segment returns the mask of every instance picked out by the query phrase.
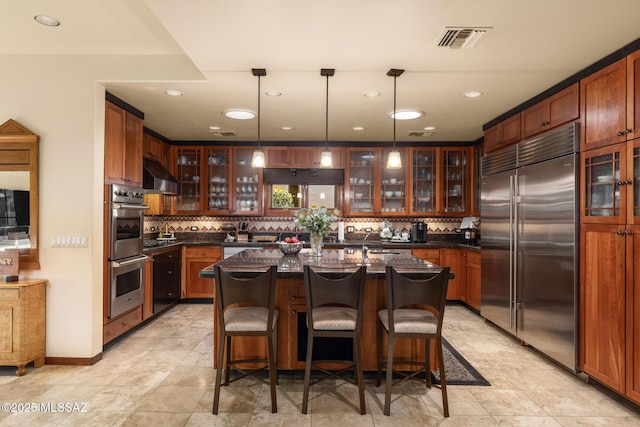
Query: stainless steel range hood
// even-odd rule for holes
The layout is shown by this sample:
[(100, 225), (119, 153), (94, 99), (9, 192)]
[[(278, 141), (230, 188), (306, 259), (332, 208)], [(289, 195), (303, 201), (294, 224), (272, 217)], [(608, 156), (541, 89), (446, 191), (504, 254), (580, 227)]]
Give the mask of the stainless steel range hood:
[(143, 161), (143, 187), (146, 193), (176, 194), (178, 193), (179, 185), (177, 179), (173, 177), (167, 169), (158, 162), (145, 158)]

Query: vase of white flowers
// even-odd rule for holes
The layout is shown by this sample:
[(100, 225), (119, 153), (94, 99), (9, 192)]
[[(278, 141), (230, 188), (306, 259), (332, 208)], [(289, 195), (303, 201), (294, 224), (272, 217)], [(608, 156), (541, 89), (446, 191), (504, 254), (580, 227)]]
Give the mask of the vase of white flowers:
[(332, 221), (336, 220), (340, 210), (336, 209), (331, 213), (326, 207), (318, 207), (313, 206), (310, 208), (302, 208), (296, 212), (296, 221), (301, 229), (310, 233), (310, 239), (312, 255), (318, 257), (322, 256), (322, 242), (324, 236), (328, 236)]

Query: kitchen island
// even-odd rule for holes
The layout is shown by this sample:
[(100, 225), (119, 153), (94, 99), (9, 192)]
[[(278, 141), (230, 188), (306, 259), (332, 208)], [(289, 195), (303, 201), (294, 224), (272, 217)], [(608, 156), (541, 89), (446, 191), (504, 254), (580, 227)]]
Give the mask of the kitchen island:
[[(312, 257), (306, 249), (296, 256), (284, 256), (279, 249), (249, 249), (226, 259), (218, 264), (235, 275), (252, 274), (263, 271), (270, 266), (276, 265), (278, 269), (278, 279), (276, 289), (276, 307), (279, 311), (278, 326), (278, 369), (291, 370), (304, 369), (304, 362), (306, 354), (306, 305), (303, 272), (304, 265), (309, 265), (322, 272), (339, 274), (354, 271), (362, 265), (367, 265), (367, 278), (364, 304), (362, 340), (364, 370), (373, 371), (377, 369), (377, 312), (386, 307), (385, 290), (385, 269), (387, 265), (393, 266), (400, 272), (421, 277), (428, 277), (441, 271), (442, 267), (413, 256), (410, 249), (369, 250), (365, 258), (361, 249), (323, 249), (323, 257)], [(234, 342), (233, 355), (237, 356), (241, 354), (243, 358), (258, 358), (266, 354), (266, 344), (264, 339), (247, 337), (242, 340), (238, 339)], [(425, 350), (423, 342), (412, 340), (401, 340), (395, 345), (397, 358), (421, 357)], [(335, 346), (337, 351), (349, 351), (350, 345), (337, 342), (324, 342), (318, 346)], [(200, 272), (200, 277), (214, 279), (214, 269), (212, 264)], [(217, 356), (219, 333), (216, 326), (214, 330), (214, 362)], [(217, 314), (214, 305), (214, 324)]]

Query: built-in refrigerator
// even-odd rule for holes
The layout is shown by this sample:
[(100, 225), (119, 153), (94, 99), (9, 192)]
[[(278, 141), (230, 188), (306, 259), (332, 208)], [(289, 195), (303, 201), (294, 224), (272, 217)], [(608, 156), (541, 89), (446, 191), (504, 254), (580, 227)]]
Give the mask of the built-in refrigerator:
[(481, 198), (482, 228), (481, 311), (482, 316), (573, 371), (577, 371), (578, 267), (578, 205), (577, 194), (578, 152), (578, 126), (572, 123), (482, 157)]

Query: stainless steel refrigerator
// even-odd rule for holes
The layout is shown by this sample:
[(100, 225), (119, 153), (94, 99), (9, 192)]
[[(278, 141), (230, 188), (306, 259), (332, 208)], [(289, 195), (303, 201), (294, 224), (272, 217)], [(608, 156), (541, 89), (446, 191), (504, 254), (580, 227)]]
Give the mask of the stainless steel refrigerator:
[(573, 371), (577, 371), (578, 269), (578, 153), (578, 126), (574, 123), (556, 129), (483, 157), (481, 185), (482, 250), (481, 315), (525, 342)]

